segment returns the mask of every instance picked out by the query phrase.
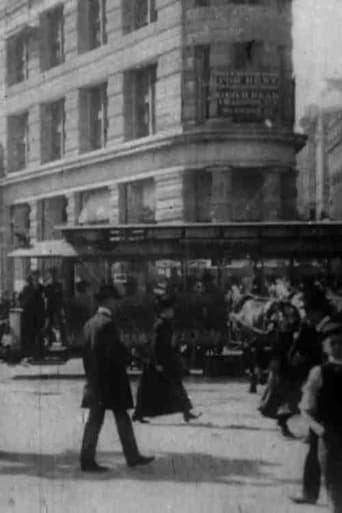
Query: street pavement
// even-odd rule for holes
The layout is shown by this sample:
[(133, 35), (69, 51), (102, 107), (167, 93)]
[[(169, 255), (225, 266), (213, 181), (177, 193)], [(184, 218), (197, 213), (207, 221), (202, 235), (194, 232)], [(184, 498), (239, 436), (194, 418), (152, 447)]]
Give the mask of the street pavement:
[[(327, 511), (325, 492), (317, 506), (300, 506), (290, 503), (289, 496), (300, 493), (300, 481), (303, 462), (307, 446), (302, 442), (307, 428), (300, 417), (293, 419), (291, 426), (299, 438), (293, 441), (283, 439), (272, 420), (262, 418), (257, 410), (259, 395), (248, 394), (247, 382), (227, 380), (212, 380), (199, 377), (188, 378), (185, 384), (195, 406), (203, 415), (191, 424), (185, 424), (180, 414), (155, 419), (149, 424), (134, 424), (140, 450), (145, 454), (157, 456), (150, 466), (131, 469), (126, 467), (111, 413), (107, 414), (98, 447), (98, 462), (111, 467), (111, 471), (105, 475), (84, 474), (79, 470), (78, 457), (85, 417), (80, 407), (83, 383), (80, 361), (72, 360), (65, 365), (32, 366), (0, 364), (0, 513), (8, 513), (219, 513), (306, 513), (316, 511)], [(132, 387), (136, 391), (137, 377), (132, 376)]]

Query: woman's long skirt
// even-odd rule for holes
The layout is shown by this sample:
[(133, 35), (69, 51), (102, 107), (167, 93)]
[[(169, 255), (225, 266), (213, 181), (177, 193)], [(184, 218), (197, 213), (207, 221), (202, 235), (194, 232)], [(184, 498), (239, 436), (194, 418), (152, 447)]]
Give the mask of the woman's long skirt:
[(153, 366), (149, 366), (144, 369), (138, 389), (137, 396), (137, 402), (135, 412), (136, 417), (153, 417), (188, 411), (192, 409), (192, 405), (184, 387), (182, 381), (179, 377), (173, 377), (163, 372), (158, 372)]

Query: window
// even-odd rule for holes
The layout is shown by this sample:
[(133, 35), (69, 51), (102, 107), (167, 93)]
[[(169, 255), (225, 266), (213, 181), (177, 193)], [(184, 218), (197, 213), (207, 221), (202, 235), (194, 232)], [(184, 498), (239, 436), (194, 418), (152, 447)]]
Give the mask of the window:
[(60, 159), (64, 156), (65, 152), (65, 103), (64, 98), (55, 102), (41, 105), (41, 161), (42, 163)]
[(156, 21), (157, 17), (156, 0), (123, 0), (123, 24), (124, 32), (128, 32), (139, 29), (147, 25)]
[(7, 50), (6, 55), (7, 61), (6, 65), (7, 67), (7, 83), (9, 86), (26, 80), (29, 76), (29, 48), (27, 35), (24, 32), (7, 39)]
[(62, 233), (56, 229), (56, 226), (66, 224), (67, 220), (67, 199), (63, 196), (56, 196), (56, 197), (39, 200), (37, 204), (38, 215), (37, 238), (41, 241), (55, 239), (62, 239)]
[(209, 93), (210, 71), (210, 45), (200, 45), (195, 47), (195, 66), (196, 86), (197, 112), (196, 116), (199, 123), (210, 117), (209, 116), (209, 99), (210, 95)]
[(40, 17), (41, 46), (40, 51), (41, 70), (43, 71), (64, 63), (64, 19), (63, 6), (57, 6), (57, 7), (43, 13)]
[(137, 138), (146, 136), (155, 133), (155, 94), (156, 72), (156, 65), (152, 65), (141, 69), (129, 71), (125, 73), (124, 93), (125, 99), (125, 130), (127, 138)]
[(124, 222), (129, 224), (132, 223), (151, 223), (155, 222), (155, 212), (156, 208), (155, 203), (156, 199), (155, 192), (155, 184), (154, 179), (147, 179), (145, 180), (141, 180), (134, 182), (125, 184), (125, 209)]
[(108, 123), (107, 104), (107, 83), (105, 83), (95, 87), (83, 89), (80, 92), (80, 151), (89, 151), (105, 147), (107, 140)]
[(106, 27), (107, 23), (106, 12), (106, 0), (79, 0), (78, 5), (78, 50), (80, 53), (85, 52), (106, 44), (107, 42), (107, 34)]
[(242, 70), (254, 69), (259, 70), (261, 69), (262, 65), (263, 43), (252, 40), (251, 41), (234, 43), (233, 48), (233, 53), (234, 69), (237, 70), (241, 69)]
[(27, 168), (29, 157), (29, 135), (28, 116), (28, 112), (16, 115), (9, 116), (7, 121), (8, 137), (7, 145), (8, 149), (8, 172), (14, 172)]
[(200, 7), (209, 6), (210, 4), (210, 0), (195, 0), (195, 5), (196, 7)]
[(79, 198), (79, 210), (77, 218), (79, 224), (92, 224), (109, 223), (110, 201), (110, 194), (108, 188), (104, 188), (80, 193)]
[(25, 204), (14, 205), (10, 207), (11, 239), (11, 245), (15, 248), (24, 247), (29, 245), (30, 233), (30, 209), (29, 205), (25, 203)]

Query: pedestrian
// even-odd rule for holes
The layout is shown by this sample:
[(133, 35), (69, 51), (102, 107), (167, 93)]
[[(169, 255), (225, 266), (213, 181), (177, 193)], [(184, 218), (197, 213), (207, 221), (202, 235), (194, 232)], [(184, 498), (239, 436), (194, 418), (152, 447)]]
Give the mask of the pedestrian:
[(68, 339), (72, 348), (77, 349), (82, 348), (83, 344), (83, 329), (85, 324), (90, 318), (94, 312), (93, 298), (89, 291), (89, 283), (85, 280), (81, 280), (75, 283), (75, 294), (69, 302), (66, 308), (66, 316)]
[(150, 463), (154, 458), (141, 455), (138, 448), (130, 418), (126, 410), (133, 408), (133, 403), (128, 376), (126, 371), (127, 357), (126, 349), (121, 342), (115, 322), (115, 312), (119, 296), (116, 288), (110, 285), (103, 285), (96, 297), (99, 307), (95, 314), (89, 319), (84, 328), (84, 355), (83, 359), (86, 378), (86, 383), (81, 407), (90, 409), (84, 432), (80, 458), (81, 467), (82, 471), (101, 472), (109, 469), (97, 464), (95, 458), (98, 437), (102, 427), (106, 410), (111, 410), (114, 416), (124, 455), (128, 466), (132, 467)]
[(27, 282), (19, 295), (18, 301), (21, 308), (23, 309), (21, 327), (21, 333), (23, 352), (25, 356), (31, 356), (42, 357), (44, 352), (44, 339), (45, 309), (45, 301), (44, 288), (40, 282), (40, 275), (39, 271), (33, 271), (27, 278)]
[[(306, 357), (304, 361), (307, 373), (314, 365), (320, 365), (324, 358), (325, 349), (324, 345), (324, 327), (331, 322), (330, 309), (329, 303), (323, 290), (319, 287), (311, 285), (304, 290), (303, 299), (305, 309), (308, 322), (311, 329), (306, 328), (306, 333), (302, 336), (301, 343), (298, 347), (298, 353)], [(307, 440), (309, 447), (304, 463), (302, 487), (302, 495), (297, 497), (292, 497), (291, 500), (298, 504), (315, 504), (319, 498), (321, 478), (321, 467), (318, 454), (318, 445), (319, 439), (316, 432), (309, 427), (309, 432)]]
[(175, 346), (173, 326), (174, 314), (173, 298), (167, 293), (157, 298), (158, 318), (154, 326), (153, 333), (153, 340), (151, 345), (150, 362), (145, 367), (138, 390), (136, 408), (133, 416), (133, 420), (141, 421), (146, 417), (153, 417), (181, 412), (186, 423), (201, 416), (192, 412), (193, 407), (184, 387), (182, 381), (184, 370), (180, 356)]
[(274, 320), (275, 326), (273, 336), (273, 345), (267, 385), (264, 392), (259, 409), (264, 416), (276, 419), (282, 434), (288, 438), (295, 438), (288, 425), (288, 420), (299, 412), (298, 404), (300, 399), (300, 382), (296, 367), (292, 363), (290, 353), (293, 345), (294, 335), (299, 326), (300, 317), (296, 308), (289, 303), (280, 301), (275, 303), (276, 307), (274, 314)]
[(318, 439), (318, 453), (330, 504), (330, 512), (335, 513), (342, 513), (342, 324), (330, 322), (324, 329), (325, 341), (329, 355), (327, 363), (312, 368), (305, 386), (301, 406), (303, 412), (309, 422), (310, 427)]
[(65, 323), (64, 296), (63, 285), (58, 279), (56, 268), (52, 268), (48, 270), (45, 286), (46, 308), (46, 316), (45, 329), (50, 346), (55, 340), (55, 330), (59, 331), (60, 340), (64, 345), (66, 342)]

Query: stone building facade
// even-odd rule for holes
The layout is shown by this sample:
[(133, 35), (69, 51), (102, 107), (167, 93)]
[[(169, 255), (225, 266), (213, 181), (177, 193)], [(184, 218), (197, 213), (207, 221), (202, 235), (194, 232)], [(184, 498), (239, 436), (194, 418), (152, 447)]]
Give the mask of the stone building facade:
[(332, 79), (327, 81), (326, 87), (322, 93), (320, 105), (313, 105), (308, 107), (301, 121), (301, 126), (307, 138), (306, 146), (297, 154), (298, 181), (297, 185), (298, 193), (298, 210), (301, 217), (305, 219), (318, 220), (326, 219), (335, 220), (342, 220), (342, 96), (342, 80)]
[[(304, 142), (294, 132), (294, 91), (292, 63), (292, 0), (0, 0), (2, 108), (0, 139), (4, 147), (4, 170), (1, 182), (4, 206), (3, 225), (11, 227), (6, 240), (7, 250), (22, 243), (57, 239), (61, 237), (54, 227), (60, 224), (179, 222), (270, 221), (295, 218), (296, 212), (296, 153)], [(20, 280), (26, 269), (16, 262), (15, 276)]]

